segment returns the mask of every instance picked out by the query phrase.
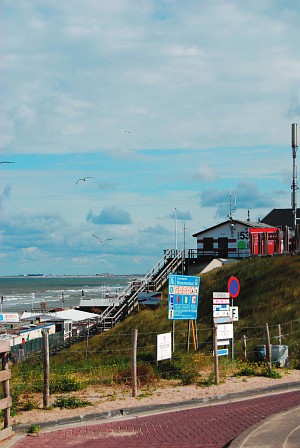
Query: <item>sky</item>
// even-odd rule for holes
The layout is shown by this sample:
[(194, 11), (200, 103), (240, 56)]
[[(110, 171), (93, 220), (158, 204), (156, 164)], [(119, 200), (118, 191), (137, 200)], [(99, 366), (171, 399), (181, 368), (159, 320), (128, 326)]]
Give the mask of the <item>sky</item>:
[(48, 275), (145, 274), (162, 258), (165, 249), (196, 249), (196, 238), (192, 235), (227, 219), (231, 208), (235, 219), (258, 221), (275, 208), (291, 208), (292, 173), (291, 124), (300, 122), (300, 2), (281, 0), (184, 0), (0, 0), (0, 159), (11, 163), (0, 163), (0, 275), (24, 275), (30, 273), (42, 273)]

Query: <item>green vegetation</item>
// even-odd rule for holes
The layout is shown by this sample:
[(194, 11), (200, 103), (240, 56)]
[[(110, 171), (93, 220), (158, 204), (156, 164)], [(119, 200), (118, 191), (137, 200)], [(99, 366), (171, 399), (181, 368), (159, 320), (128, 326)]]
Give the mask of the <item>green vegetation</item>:
[[(131, 338), (133, 329), (138, 329), (137, 363), (138, 369), (138, 386), (147, 392), (160, 381), (171, 380), (181, 384), (196, 384), (200, 386), (208, 386), (214, 382), (212, 348), (212, 292), (227, 291), (227, 280), (232, 276), (238, 277), (241, 285), (240, 296), (233, 301), (239, 308), (239, 321), (234, 323), (235, 361), (220, 356), (220, 379), (235, 375), (243, 376), (260, 375), (276, 378), (280, 377), (280, 370), (271, 368), (262, 361), (255, 360), (255, 346), (265, 345), (265, 324), (268, 323), (272, 345), (279, 344), (279, 330), (277, 324), (281, 325), (282, 344), (288, 345), (292, 368), (300, 368), (299, 336), (300, 332), (300, 256), (295, 256), (268, 257), (245, 260), (218, 268), (201, 276), (197, 330), (197, 339), (198, 349), (194, 351), (193, 342), (189, 340), (189, 351), (187, 351), (187, 321), (175, 321), (175, 349), (172, 359), (156, 363), (155, 356), (156, 351), (155, 340), (157, 334), (172, 331), (172, 325), (167, 316), (167, 288), (163, 292), (162, 304), (153, 309), (140, 308), (108, 332), (93, 337), (89, 340), (87, 352), (85, 342), (79, 343), (66, 350), (50, 358), (50, 374), (51, 394), (75, 392), (90, 386), (121, 385), (129, 388), (131, 384)], [(26, 394), (41, 393), (43, 389), (43, 368), (42, 357), (36, 356), (11, 366), (12, 371), (11, 390), (15, 409), (20, 409), (20, 401)], [(247, 341), (247, 362), (242, 362), (243, 354), (242, 339), (244, 334)], [(31, 406), (27, 398), (27, 409)], [(61, 397), (60, 402), (65, 403)]]
[(27, 431), (28, 434), (38, 434), (40, 430), (40, 426), (35, 424), (31, 424)]
[(91, 402), (84, 400), (82, 400), (72, 396), (68, 396), (70, 397), (58, 397), (53, 404), (54, 407), (64, 408), (71, 409), (82, 407), (91, 406), (92, 404)]

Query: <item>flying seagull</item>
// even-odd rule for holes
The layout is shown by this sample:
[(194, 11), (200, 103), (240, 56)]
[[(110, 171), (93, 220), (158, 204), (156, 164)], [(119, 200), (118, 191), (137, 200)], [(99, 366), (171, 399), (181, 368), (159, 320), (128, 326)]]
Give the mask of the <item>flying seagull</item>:
[(7, 163), (14, 163), (16, 162), (8, 161), (0, 161), (0, 164)]
[(89, 176), (87, 177), (78, 179), (76, 182), (76, 186), (77, 185), (79, 181), (85, 181), (90, 178), (94, 178)]
[(91, 235), (93, 236), (101, 242), (99, 243), (104, 243), (102, 242), (109, 240), (113, 240), (111, 238), (103, 239), (102, 239), (97, 236), (93, 234)]

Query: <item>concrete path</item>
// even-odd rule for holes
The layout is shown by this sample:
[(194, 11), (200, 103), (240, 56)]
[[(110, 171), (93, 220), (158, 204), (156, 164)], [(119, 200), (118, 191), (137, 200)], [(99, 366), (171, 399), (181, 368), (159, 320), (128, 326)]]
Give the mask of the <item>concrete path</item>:
[(300, 388), (282, 393), (276, 393), (272, 392), (267, 395), (257, 397), (226, 402), (219, 404), (201, 405), (184, 409), (157, 413), (144, 411), (135, 415), (121, 415), (105, 420), (64, 425), (59, 428), (55, 427), (41, 430), (38, 435), (28, 435), (24, 433), (16, 433), (11, 440), (0, 446), (18, 448), (60, 448), (65, 447), (88, 448), (111, 448), (115, 447), (130, 448), (150, 448), (173, 448), (196, 447), (200, 448), (251, 447), (276, 448), (280, 447), (291, 448), (300, 445), (299, 415), (300, 409)]

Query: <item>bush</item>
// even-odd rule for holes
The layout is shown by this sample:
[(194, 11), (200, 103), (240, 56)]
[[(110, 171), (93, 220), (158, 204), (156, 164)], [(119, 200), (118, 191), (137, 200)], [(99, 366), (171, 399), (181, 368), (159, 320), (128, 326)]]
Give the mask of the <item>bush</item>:
[(266, 365), (262, 371), (261, 372), (260, 376), (277, 379), (282, 377), (281, 373), (279, 373), (276, 369), (269, 367), (271, 366)]
[(30, 411), (34, 409), (38, 408), (38, 403), (36, 401), (30, 400), (28, 400), (22, 404), (20, 408), (20, 410), (26, 411)]
[(54, 403), (53, 404), (54, 407), (64, 408), (71, 409), (82, 407), (91, 406), (92, 404), (91, 402), (84, 400), (79, 399), (75, 397), (58, 397)]
[(181, 372), (181, 381), (183, 385), (189, 385), (195, 382), (196, 378), (198, 377), (198, 373), (194, 370), (190, 369)]
[(38, 434), (40, 430), (40, 426), (35, 424), (31, 424), (27, 431), (28, 434)]
[(53, 378), (50, 382), (50, 393), (62, 393), (82, 390), (84, 386), (81, 382), (70, 376), (61, 376), (63, 377)]
[[(141, 385), (151, 384), (156, 380), (156, 376), (152, 368), (147, 364), (141, 364), (137, 366), (137, 380), (140, 386)], [(113, 375), (113, 381), (119, 384), (126, 384), (130, 385), (132, 381), (132, 369), (128, 367), (127, 369), (119, 369), (117, 373)]]
[(156, 370), (160, 377), (164, 379), (177, 379), (181, 377), (181, 368), (170, 360), (166, 361), (161, 361), (159, 362), (157, 368), (156, 366)]
[(256, 369), (254, 365), (247, 364), (247, 365), (241, 367), (240, 370), (233, 376), (255, 376), (257, 373)]

